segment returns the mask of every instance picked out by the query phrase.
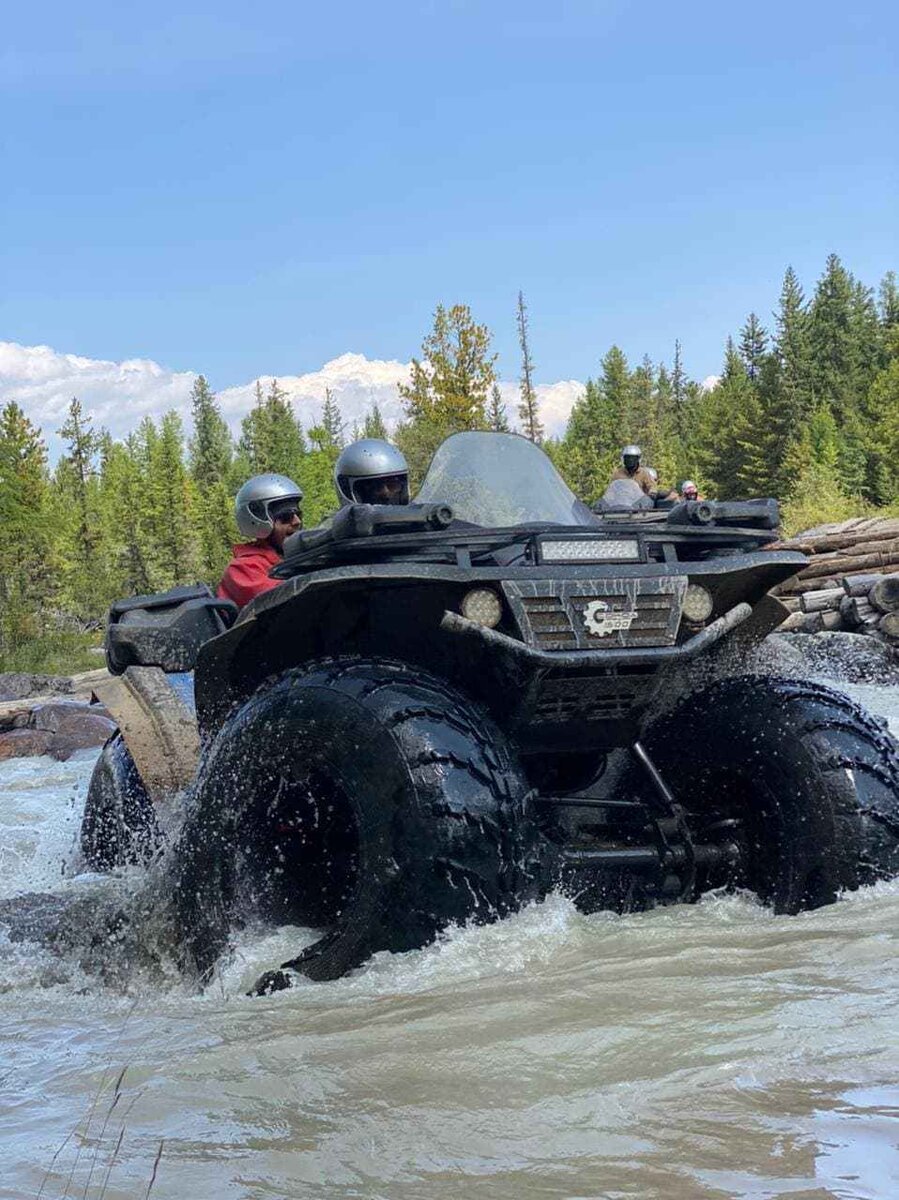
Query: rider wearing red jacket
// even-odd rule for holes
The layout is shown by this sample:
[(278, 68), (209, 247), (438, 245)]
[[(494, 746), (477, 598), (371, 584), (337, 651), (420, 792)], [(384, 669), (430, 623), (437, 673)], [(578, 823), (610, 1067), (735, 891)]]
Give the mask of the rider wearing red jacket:
[(255, 597), (277, 586), (280, 581), (269, 577), (269, 571), (282, 560), (284, 541), (289, 535), (302, 527), (302, 489), (286, 476), (270, 473), (253, 477), (241, 487), (235, 500), (236, 523), (241, 534), (251, 540), (233, 547), (233, 557), (225, 571), (217, 591), (218, 597), (234, 601), (241, 608)]

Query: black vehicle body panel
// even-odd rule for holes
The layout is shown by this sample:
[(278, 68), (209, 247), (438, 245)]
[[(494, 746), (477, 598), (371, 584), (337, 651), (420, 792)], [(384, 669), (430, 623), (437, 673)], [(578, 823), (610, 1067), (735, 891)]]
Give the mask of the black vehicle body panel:
[[(396, 658), (440, 674), (485, 703), (499, 722), (530, 750), (602, 749), (629, 743), (666, 667), (703, 649), (746, 619), (773, 586), (799, 571), (806, 560), (796, 553), (760, 551), (744, 530), (649, 530), (634, 520), (598, 523), (597, 531), (614, 537), (653, 533), (676, 551), (652, 553), (663, 561), (545, 564), (519, 559), (504, 565), (453, 565), (470, 559), (480, 544), (517, 541), (515, 530), (376, 537), (341, 547), (342, 556), (392, 559), (310, 568), (248, 604), (233, 628), (206, 644), (200, 651), (196, 676), (197, 712), (204, 737), (214, 733), (234, 705), (245, 701), (267, 677), (317, 658), (343, 654)], [(578, 599), (591, 595), (628, 600), (663, 593), (676, 605), (653, 644), (622, 631), (589, 647), (579, 623)], [(522, 609), (524, 593), (556, 597), (567, 630), (557, 648), (545, 649)], [(495, 635), (460, 616), (462, 599), (472, 587), (491, 587), (502, 597), (503, 615)], [(680, 620), (680, 603), (689, 582), (700, 583), (712, 594), (714, 607), (705, 630)], [(557, 537), (582, 536), (585, 530), (552, 529)], [(420, 562), (430, 554), (445, 561)]]

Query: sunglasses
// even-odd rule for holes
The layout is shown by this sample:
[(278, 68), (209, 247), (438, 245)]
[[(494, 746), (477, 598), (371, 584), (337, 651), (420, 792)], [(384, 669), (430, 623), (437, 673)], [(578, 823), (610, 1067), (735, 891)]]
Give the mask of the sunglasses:
[(302, 515), (297, 505), (271, 514), (272, 520), (277, 522), (288, 523), (292, 521), (296, 516), (302, 519)]

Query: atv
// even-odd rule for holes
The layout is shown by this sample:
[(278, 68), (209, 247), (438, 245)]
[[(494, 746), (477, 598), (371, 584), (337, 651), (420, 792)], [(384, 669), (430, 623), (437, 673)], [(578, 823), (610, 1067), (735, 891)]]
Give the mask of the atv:
[[(291, 535), (275, 574), (283, 584), (254, 600), (235, 619), (203, 589), (132, 600), (114, 610), (106, 641), (110, 667), (144, 695), (144, 723), (132, 717), (100, 757), (89, 794), (81, 842), (97, 868), (148, 857), (161, 842), (172, 845), (175, 902), (187, 963), (207, 978), (236, 925), (253, 920), (315, 928), (320, 936), (284, 966), (319, 980), (338, 978), (376, 952), (420, 948), (451, 924), (493, 921), (559, 888), (585, 909), (631, 910), (694, 899), (711, 888), (747, 888), (784, 914), (829, 903), (842, 893), (899, 871), (899, 754), (884, 725), (845, 696), (815, 683), (743, 674), (675, 698), (679, 667), (724, 645), (747, 648), (781, 623), (787, 611), (768, 592), (804, 566), (803, 555), (770, 549), (779, 520), (776, 501), (692, 502), (642, 509), (606, 502), (596, 514), (574, 496), (540, 448), (518, 435), (465, 431), (439, 446), (415, 502), (403, 507), (347, 506), (323, 527)], [(174, 780), (149, 783), (139, 761), (167, 727), (165, 764), (177, 766)], [(170, 678), (180, 689), (168, 721), (160, 719), (158, 698)], [(171, 798), (191, 775), (181, 810)]]

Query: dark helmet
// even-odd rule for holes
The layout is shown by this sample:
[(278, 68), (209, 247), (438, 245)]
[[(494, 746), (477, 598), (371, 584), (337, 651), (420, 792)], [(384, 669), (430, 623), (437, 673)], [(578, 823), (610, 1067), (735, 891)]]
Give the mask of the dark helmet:
[(249, 539), (267, 538), (272, 532), (274, 527), (271, 509), (292, 500), (298, 508), (303, 500), (303, 491), (294, 481), (281, 474), (267, 473), (252, 477), (240, 488), (235, 499), (235, 517), (238, 528), (242, 536)]
[(621, 454), (621, 460), (625, 470), (630, 474), (634, 474), (640, 465), (641, 453), (641, 448), (635, 444), (629, 444), (623, 447)]
[[(380, 439), (362, 439), (351, 444), (342, 451), (335, 464), (334, 477), (338, 498), (342, 507), (352, 503), (376, 503), (409, 504), (408, 466), (402, 453), (388, 442)], [(378, 497), (378, 482), (397, 479), (399, 486), (395, 493), (395, 497), (385, 500)]]

